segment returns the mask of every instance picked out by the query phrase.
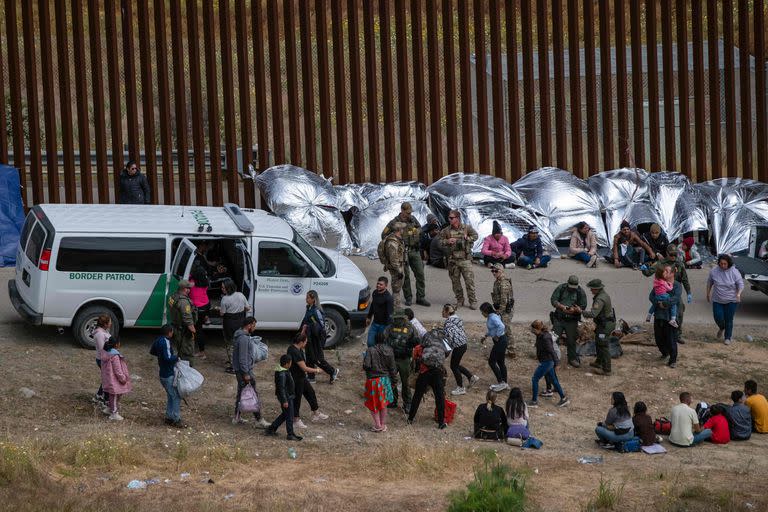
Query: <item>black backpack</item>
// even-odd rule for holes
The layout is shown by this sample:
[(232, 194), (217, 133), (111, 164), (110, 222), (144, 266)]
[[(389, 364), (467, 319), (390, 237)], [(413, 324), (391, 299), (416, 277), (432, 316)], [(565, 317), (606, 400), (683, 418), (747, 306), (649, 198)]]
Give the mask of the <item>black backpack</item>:
[(423, 349), (421, 357), (421, 362), (430, 369), (443, 368), (446, 357), (444, 338), (444, 331), (441, 329), (433, 329), (422, 337), (422, 345)]

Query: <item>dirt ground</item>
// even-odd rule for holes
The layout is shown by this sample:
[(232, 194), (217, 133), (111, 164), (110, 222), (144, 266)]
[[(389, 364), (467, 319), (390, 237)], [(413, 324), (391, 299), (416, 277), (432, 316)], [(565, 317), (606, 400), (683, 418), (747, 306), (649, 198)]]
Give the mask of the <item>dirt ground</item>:
[[(677, 369), (662, 365), (648, 335), (638, 337), (643, 344), (627, 344), (610, 377), (594, 376), (584, 369), (560, 368), (559, 377), (572, 402), (568, 408), (555, 408), (555, 400), (541, 399), (541, 407), (531, 411), (531, 431), (545, 443), (539, 451), (468, 439), (474, 410), (482, 401), (492, 375), (486, 361), (488, 350), (477, 343), (483, 325), (467, 324), (472, 341), (464, 364), (482, 379), (467, 395), (459, 397), (456, 421), (447, 429), (439, 432), (432, 421), (433, 399), (423, 403), (414, 426), (407, 426), (402, 411), (390, 414), (388, 433), (376, 434), (369, 431), (370, 417), (360, 398), (365, 378), (360, 367), (363, 340), (353, 340), (327, 356), (342, 369), (340, 381), (331, 386), (324, 377), (316, 386), (322, 410), (330, 415), (329, 421), (308, 424), (303, 443), (289, 443), (282, 438), (266, 438), (250, 424), (233, 426), (229, 421), (235, 393), (234, 377), (223, 372), (223, 345), (213, 340), (207, 360), (198, 365), (208, 381), (183, 409), (184, 418), (192, 427), (182, 432), (162, 425), (165, 395), (158, 381), (156, 360), (147, 353), (153, 337), (143, 331), (126, 331), (122, 348), (134, 377), (134, 390), (122, 403), (123, 423), (110, 422), (89, 401), (99, 383), (92, 352), (75, 347), (68, 334), (56, 336), (50, 328), (32, 328), (19, 323), (0, 324), (0, 452), (3, 458), (0, 476), (0, 497), (6, 510), (247, 510), (444, 510), (451, 491), (464, 489), (487, 452), (529, 475), (527, 487), (532, 509), (558, 511), (583, 510), (602, 480), (623, 488), (617, 510), (768, 510), (764, 479), (768, 471), (768, 436), (757, 435), (745, 442), (680, 449), (664, 444), (670, 451), (664, 455), (623, 454), (602, 450), (594, 443), (594, 426), (608, 412), (611, 391), (624, 391), (631, 406), (638, 399), (646, 402), (653, 417), (668, 415), (680, 391), (691, 390), (695, 401), (726, 402), (732, 390), (742, 388), (745, 379), (754, 377), (764, 390), (768, 384), (768, 341), (764, 327), (740, 327), (740, 333), (754, 337), (753, 343), (738, 342), (728, 347), (716, 341), (711, 327), (686, 326)], [(534, 367), (532, 337), (523, 325), (514, 325), (515, 339), (523, 354), (508, 363), (510, 385), (522, 387), (526, 399), (530, 397), (530, 380)], [(278, 412), (271, 374), (288, 341), (286, 336), (269, 335), (270, 358), (255, 369), (268, 420)], [(155, 479), (159, 482), (139, 491), (126, 488), (132, 479)], [(603, 455), (602, 464), (582, 465), (576, 460), (584, 455)], [(22, 397), (22, 386), (36, 391), (36, 397)], [(299, 455), (292, 461), (287, 452), (292, 445)]]

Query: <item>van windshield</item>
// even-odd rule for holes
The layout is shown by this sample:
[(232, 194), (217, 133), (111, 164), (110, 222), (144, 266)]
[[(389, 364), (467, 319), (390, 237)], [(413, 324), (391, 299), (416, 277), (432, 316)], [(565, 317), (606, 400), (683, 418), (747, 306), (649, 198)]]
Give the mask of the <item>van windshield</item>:
[(299, 249), (320, 271), (327, 278), (330, 268), (329, 262), (304, 239), (296, 230), (292, 228), (293, 232), (293, 242)]

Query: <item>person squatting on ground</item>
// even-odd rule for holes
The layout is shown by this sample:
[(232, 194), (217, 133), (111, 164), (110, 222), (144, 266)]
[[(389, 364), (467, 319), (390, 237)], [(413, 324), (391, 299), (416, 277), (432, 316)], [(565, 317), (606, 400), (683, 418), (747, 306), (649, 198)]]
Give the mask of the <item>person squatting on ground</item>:
[[(309, 290), (306, 295), (306, 311), (300, 327), (301, 332), (306, 335), (308, 339), (307, 351), (307, 365), (313, 368), (319, 367), (330, 376), (330, 384), (333, 384), (338, 378), (340, 370), (328, 363), (324, 356), (324, 349), (327, 337), (324, 320), (324, 312), (322, 308), (318, 294), (315, 290)], [(309, 381), (314, 383), (314, 374), (310, 376)]]
[(363, 360), (363, 369), (366, 375), (365, 390), (365, 406), (371, 413), (373, 424), (371, 431), (378, 433), (387, 431), (387, 406), (394, 401), (393, 387), (396, 385), (398, 372), (392, 347), (388, 345), (385, 333), (380, 333), (377, 337), (377, 344), (366, 350)]
[[(650, 322), (656, 311), (659, 302), (669, 302), (671, 292), (674, 286), (674, 276), (664, 270), (669, 267), (657, 266), (655, 270), (652, 292), (653, 299), (646, 318), (646, 322)], [(678, 304), (674, 302), (670, 302), (669, 313), (670, 318), (669, 323), (672, 327), (677, 328), (679, 327), (676, 320), (677, 314)]]
[(599, 422), (595, 429), (595, 433), (602, 446), (606, 448), (613, 448), (617, 443), (634, 438), (634, 423), (627, 402), (623, 393), (617, 391), (612, 393), (611, 398), (611, 407), (608, 412), (604, 422)]
[[(408, 381), (411, 371), (411, 362), (414, 348), (420, 343), (420, 338), (411, 324), (407, 321), (407, 317), (403, 311), (397, 310), (394, 316), (392, 325), (388, 326), (383, 332), (377, 335), (377, 341), (379, 336), (383, 336), (386, 342), (393, 350), (394, 359), (401, 386), (403, 408), (406, 413), (410, 410), (411, 402), (411, 390), (408, 385)], [(397, 408), (399, 399), (397, 387), (392, 385), (393, 398), (387, 407), (392, 409)]]
[(223, 334), (227, 361), (225, 372), (230, 373), (234, 373), (232, 366), (232, 354), (234, 333), (242, 326), (242, 322), (245, 318), (247, 313), (252, 309), (247, 299), (241, 292), (237, 291), (236, 285), (232, 279), (226, 278), (221, 284), (222, 296), (218, 310), (222, 317)]
[(570, 237), (568, 254), (570, 258), (583, 262), (589, 268), (596, 268), (598, 259), (597, 253), (598, 245), (596, 235), (589, 225), (585, 222), (581, 220), (573, 229)]
[(412, 215), (413, 207), (409, 202), (402, 202), (400, 213), (387, 224), (382, 233), (382, 238), (385, 238), (398, 222), (404, 224), (402, 239), (405, 249), (405, 263), (403, 267), (404, 279), (402, 290), (406, 306), (411, 306), (413, 294), (410, 282), (410, 271), (412, 271), (415, 279), (416, 297), (416, 304), (428, 307), (432, 305), (426, 300), (425, 289), (424, 265), (420, 251), (420, 245), (421, 225), (414, 215)]
[(729, 424), (726, 414), (727, 414), (725, 407), (721, 404), (714, 404), (711, 408), (711, 414), (709, 418), (702, 427), (703, 431), (709, 429), (712, 433), (709, 441), (714, 444), (728, 444), (731, 438)]
[(276, 367), (274, 375), (275, 387), (275, 393), (282, 412), (265, 430), (265, 435), (270, 436), (276, 436), (278, 428), (285, 422), (287, 433), (287, 440), (301, 441), (304, 438), (294, 433), (294, 412), (295, 386), (290, 370), (292, 362), (291, 356), (287, 354), (280, 355), (279, 365)]
[(161, 329), (161, 334), (153, 343), (149, 353), (157, 358), (159, 369), (159, 379), (167, 395), (167, 399), (165, 417), (165, 423), (176, 428), (187, 428), (187, 425), (182, 422), (180, 409), (181, 403), (181, 398), (176, 387), (174, 385), (174, 367), (179, 358), (173, 352), (170, 338), (173, 332), (173, 327), (167, 323)]
[(655, 259), (660, 260), (667, 256), (667, 249), (670, 243), (666, 235), (658, 224), (655, 223), (650, 226), (649, 231), (642, 235), (642, 239), (652, 250), (655, 257), (650, 257), (650, 254), (646, 254), (645, 263)]
[(374, 291), (371, 296), (371, 303), (366, 320), (366, 325), (368, 326), (367, 341), (367, 346), (374, 346), (376, 342), (376, 337), (379, 332), (383, 332), (392, 322), (394, 309), (394, 299), (391, 293), (387, 290), (388, 280), (386, 276), (380, 276), (377, 280)]
[[(467, 336), (463, 325), (463, 321), (457, 314), (453, 305), (449, 304), (444, 304), (442, 311), (442, 315), (445, 320), (444, 323), (445, 339), (451, 350), (450, 368), (458, 386), (450, 393), (455, 396), (466, 394), (466, 390), (479, 381), (479, 377), (473, 374), (463, 366), (461, 365), (461, 361), (467, 350), (468, 346)], [(468, 382), (466, 388), (464, 387), (463, 376), (467, 378)]]
[(566, 282), (557, 286), (551, 295), (550, 302), (555, 309), (550, 315), (550, 320), (553, 326), (552, 332), (562, 340), (567, 348), (567, 358), (568, 364), (575, 368), (579, 368), (581, 363), (577, 352), (578, 332), (578, 324), (581, 318), (582, 311), (587, 308), (587, 299), (585, 291), (579, 284), (578, 276), (571, 275)]
[(428, 387), (432, 389), (436, 405), (438, 429), (444, 429), (448, 426), (445, 422), (445, 370), (443, 366), (445, 359), (445, 349), (443, 340), (429, 332), (413, 350), (413, 358), (418, 374), (415, 385), (414, 394), (408, 414), (407, 424), (412, 424), (417, 413), (422, 399)]
[(496, 405), (497, 397), (497, 393), (489, 389), (486, 394), (486, 402), (477, 406), (475, 413), (473, 423), (474, 425), (473, 434), (476, 439), (500, 441), (505, 440), (508, 427), (506, 412), (500, 406)]
[(464, 292), (461, 281), (463, 277), (470, 309), (475, 310), (477, 306), (477, 299), (475, 290), (474, 275), (472, 268), (472, 246), (478, 239), (478, 235), (474, 228), (461, 222), (458, 210), (451, 210), (448, 215), (449, 225), (443, 229), (440, 235), (440, 239), (447, 252), (448, 268), (453, 290), (457, 303), (457, 307), (464, 307)]
[(519, 387), (513, 387), (510, 391), (506, 404), (506, 412), (508, 427), (506, 437), (513, 439), (518, 439), (522, 441), (526, 440), (530, 436), (529, 427), (529, 418), (528, 407), (524, 399), (522, 391)]
[(535, 226), (531, 226), (526, 234), (512, 244), (512, 250), (516, 255), (518, 267), (530, 269), (536, 268), (546, 268), (552, 257), (543, 253), (543, 247), (538, 230)]
[(609, 263), (613, 263), (616, 268), (627, 267), (638, 269), (645, 261), (646, 253), (652, 261), (657, 258), (651, 247), (632, 229), (628, 221), (625, 220), (621, 222), (619, 231), (613, 238), (611, 255), (605, 257)]
[(169, 320), (172, 325), (174, 330), (173, 337), (174, 348), (180, 359), (189, 361), (190, 366), (194, 366), (195, 341), (197, 317), (197, 311), (189, 298), (191, 283), (185, 279), (178, 282), (178, 290), (168, 300), (168, 310)]
[(538, 386), (541, 378), (548, 375), (551, 380), (553, 386), (560, 397), (557, 407), (565, 407), (571, 402), (566, 396), (557, 376), (555, 369), (559, 362), (554, 346), (554, 338), (543, 322), (538, 319), (531, 324), (531, 331), (536, 337), (535, 346), (537, 359), (540, 363), (534, 372), (532, 379), (532, 397), (528, 404), (529, 407), (538, 407)]
[(730, 431), (732, 440), (747, 440), (751, 437), (753, 422), (751, 412), (748, 406), (744, 403), (745, 396), (742, 390), (734, 390), (731, 394), (731, 399), (733, 404), (728, 411), (728, 416), (730, 419)]
[(683, 238), (680, 244), (680, 253), (686, 269), (702, 269), (702, 260), (693, 236), (689, 236)]
[(505, 327), (500, 317), (491, 304), (486, 302), (480, 306), (480, 311), (486, 319), (486, 325), (487, 331), (484, 338), (490, 337), (493, 342), (493, 346), (489, 355), (488, 363), (496, 379), (497, 383), (490, 386), (491, 390), (498, 392), (508, 389), (507, 378), (507, 370), (505, 362), (505, 357), (507, 346), (507, 338), (505, 332)]
[(744, 384), (744, 394), (746, 395), (745, 404), (750, 410), (753, 423), (753, 432), (764, 434), (768, 432), (768, 401), (765, 396), (757, 392), (757, 385), (756, 381), (749, 379)]
[(672, 408), (669, 418), (671, 425), (671, 429), (669, 437), (669, 442), (674, 445), (680, 447), (690, 447), (700, 443), (710, 438), (712, 434), (711, 430), (701, 428), (698, 416), (695, 410), (689, 406), (692, 402), (691, 394), (687, 392), (682, 392), (679, 396), (680, 403)]
[[(255, 376), (253, 372), (254, 360), (254, 355), (251, 351), (251, 337), (256, 328), (257, 320), (253, 317), (246, 317), (243, 321), (241, 329), (237, 330), (234, 335), (233, 358), (233, 367), (237, 381), (237, 391), (235, 403), (235, 410), (232, 422), (234, 424), (243, 423), (244, 421), (241, 417), (239, 407), (241, 395), (245, 386), (250, 385), (256, 393), (256, 385)], [(262, 418), (261, 412), (258, 411), (253, 413), (258, 427), (265, 428), (269, 426), (268, 422)]]
[(104, 343), (104, 352), (102, 356), (101, 373), (103, 390), (109, 394), (109, 398), (108, 405), (110, 414), (109, 419), (119, 421), (124, 419), (119, 413), (119, 404), (122, 396), (132, 391), (132, 385), (130, 373), (126, 362), (123, 356), (119, 351), (120, 343), (118, 339), (111, 337)]
[(732, 343), (733, 329), (733, 321), (738, 304), (741, 300), (741, 294), (744, 288), (744, 282), (740, 272), (734, 266), (733, 258), (725, 253), (718, 256), (717, 265), (710, 272), (707, 283), (707, 301), (712, 303), (713, 314), (714, 320), (718, 327), (717, 337), (721, 339), (724, 335), (724, 344), (728, 345)]
[(512, 335), (511, 328), (512, 318), (514, 314), (514, 305), (515, 301), (513, 288), (511, 280), (505, 274), (503, 265), (496, 263), (491, 266), (491, 272), (494, 278), (491, 296), (494, 309), (498, 312), (505, 327), (505, 334), (508, 342), (507, 353), (510, 357), (515, 358), (516, 354), (514, 339)]
[[(102, 361), (102, 357), (104, 354), (104, 345), (111, 336), (110, 332), (112, 325), (110, 316), (106, 314), (98, 315), (96, 324), (96, 328), (93, 333), (95, 348), (96, 363), (98, 368), (101, 369)], [(108, 393), (104, 392), (100, 374), (99, 382), (100, 382), (99, 388), (94, 396), (93, 401), (97, 404), (101, 404), (103, 414), (111, 414), (108, 405), (109, 397)]]
[(492, 233), (484, 238), (481, 253), (483, 257), (483, 263), (489, 267), (494, 264), (501, 264), (503, 268), (514, 268), (516, 256), (513, 252), (509, 241), (507, 237), (503, 235), (503, 231), (498, 221), (494, 220), (492, 227)]
[(593, 279), (586, 284), (593, 295), (593, 302), (591, 310), (586, 310), (581, 314), (586, 318), (592, 318), (595, 325), (596, 359), (589, 365), (597, 370), (595, 371), (606, 375), (610, 375), (612, 370), (611, 363), (611, 357), (609, 347), (609, 337), (615, 328), (615, 315), (610, 296), (605, 292), (603, 282), (599, 279)]
[(305, 349), (307, 345), (307, 338), (305, 334), (298, 333), (287, 350), (287, 355), (291, 356), (291, 363), (290, 370), (295, 386), (295, 392), (294, 427), (301, 429), (306, 429), (307, 427), (301, 419), (300, 413), (302, 397), (306, 399), (312, 412), (311, 419), (314, 422), (322, 421), (328, 419), (328, 415), (324, 414), (319, 410), (319, 406), (315, 392), (311, 384), (307, 379), (307, 374), (317, 374), (323, 371), (319, 368), (310, 368), (306, 363)]
[(392, 226), (391, 230), (387, 236), (383, 239), (384, 249), (382, 256), (382, 260), (384, 270), (390, 272), (392, 293), (395, 307), (399, 309), (401, 302), (400, 293), (402, 289), (405, 277), (406, 255), (406, 249), (402, 238), (405, 224), (400, 222), (395, 222)]
[[(665, 361), (668, 357), (667, 365), (671, 368), (675, 368), (678, 354), (679, 327), (677, 328), (672, 326), (669, 321), (670, 317), (670, 304), (679, 304), (682, 290), (682, 286), (679, 282), (675, 281), (669, 295), (669, 301), (658, 302), (654, 317), (654, 336), (655, 342), (661, 354), (660, 359)], [(657, 268), (663, 268), (665, 279), (672, 275), (672, 269), (669, 265), (658, 266)], [(654, 294), (653, 289), (649, 294), (649, 300), (653, 300)]]
[(634, 405), (632, 421), (635, 435), (639, 437), (643, 446), (649, 446), (655, 444), (657, 440), (652, 418), (647, 413), (647, 407), (645, 403), (641, 401), (637, 401)]

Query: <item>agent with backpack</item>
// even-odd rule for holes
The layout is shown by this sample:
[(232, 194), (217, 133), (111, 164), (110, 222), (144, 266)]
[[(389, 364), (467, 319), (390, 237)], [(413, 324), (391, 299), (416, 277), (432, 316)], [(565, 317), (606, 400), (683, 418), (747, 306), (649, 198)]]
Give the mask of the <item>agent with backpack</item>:
[(443, 366), (446, 358), (445, 345), (438, 330), (433, 329), (424, 336), (420, 344), (413, 349), (413, 358), (418, 374), (416, 381), (414, 394), (407, 420), (408, 425), (413, 423), (421, 401), (428, 387), (432, 389), (436, 404), (438, 429), (444, 429), (448, 426), (445, 420), (445, 386), (446, 372)]
[(395, 222), (392, 226), (391, 231), (379, 244), (377, 251), (384, 270), (389, 272), (391, 277), (391, 284), (395, 307), (400, 307), (400, 293), (403, 287), (405, 276), (406, 254), (406, 250), (403, 239), (403, 232), (405, 228), (405, 224), (401, 222)]
[[(237, 380), (238, 389), (235, 404), (235, 413), (232, 424), (245, 423), (240, 414), (240, 401), (243, 390), (247, 385), (251, 386), (256, 393), (256, 387), (255, 376), (253, 372), (256, 357), (251, 348), (252, 340), (252, 333), (255, 331), (257, 322), (254, 317), (246, 317), (243, 321), (243, 325), (241, 329), (237, 330), (234, 335), (233, 354), (233, 367)], [(254, 412), (254, 416), (257, 422), (257, 426), (261, 428), (266, 428), (271, 424), (262, 417), (260, 410)]]
[[(410, 367), (413, 350), (421, 342), (415, 331), (408, 321), (407, 317), (403, 310), (396, 310), (393, 319), (393, 324), (387, 327), (383, 332), (385, 341), (393, 350), (396, 369), (400, 379), (402, 389), (403, 409), (407, 414), (410, 409), (411, 403), (411, 390), (407, 383), (409, 379), (411, 371)], [(392, 385), (393, 396), (393, 401), (386, 407), (394, 409), (398, 407), (398, 392), (396, 386)]]

